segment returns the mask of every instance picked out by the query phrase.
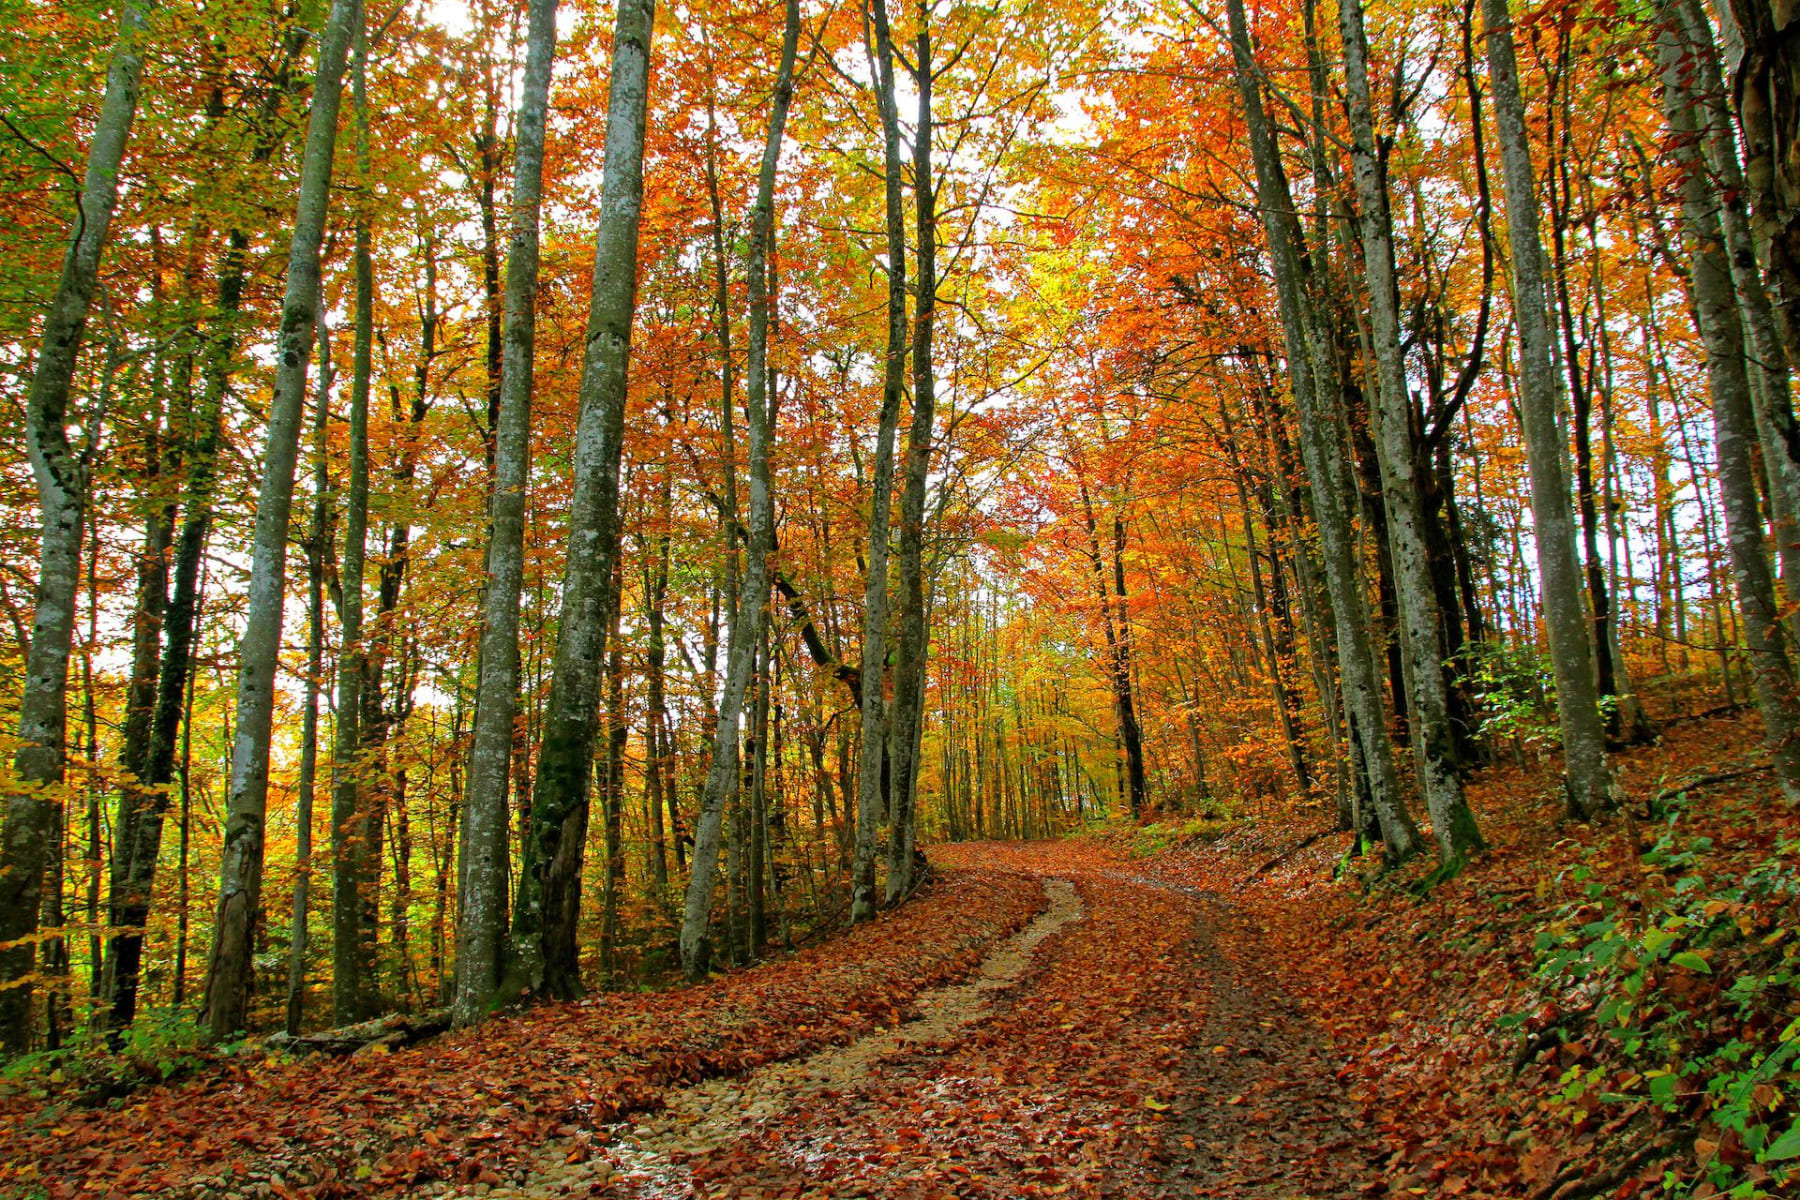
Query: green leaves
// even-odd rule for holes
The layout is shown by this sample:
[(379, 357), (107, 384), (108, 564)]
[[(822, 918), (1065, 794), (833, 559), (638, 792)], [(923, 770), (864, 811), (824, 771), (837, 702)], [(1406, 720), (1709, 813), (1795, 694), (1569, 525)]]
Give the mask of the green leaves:
[(1800, 1121), (1796, 1121), (1792, 1126), (1769, 1146), (1761, 1156), (1764, 1161), (1781, 1161), (1800, 1157)]

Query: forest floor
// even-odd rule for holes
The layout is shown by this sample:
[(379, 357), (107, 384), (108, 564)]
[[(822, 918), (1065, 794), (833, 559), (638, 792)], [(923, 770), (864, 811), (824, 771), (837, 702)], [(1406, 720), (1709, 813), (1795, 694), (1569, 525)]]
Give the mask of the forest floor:
[[(1545, 762), (1486, 771), (1471, 793), (1494, 847), (1458, 878), (1415, 894), (1425, 868), (1364, 880), (1316, 814), (1224, 814), (1216, 821), (1114, 830), (1057, 842), (936, 847), (934, 880), (907, 906), (838, 939), (696, 987), (538, 1008), (404, 1051), (298, 1062), (247, 1053), (103, 1108), (0, 1096), (0, 1195), (113, 1196), (475, 1195), (502, 1198), (1221, 1196), (1290, 1200), (1409, 1195), (1555, 1198), (1652, 1194), (1669, 1181), (1698, 1198), (1742, 1181), (1752, 1194), (1780, 1194), (1781, 1177), (1752, 1136), (1722, 1128), (1701, 1063), (1669, 1098), (1607, 1038), (1541, 967), (1545, 930), (1566, 929), (1601, 878), (1631, 892), (1639, 909), (1675, 891), (1763, 943), (1795, 922), (1790, 892), (1763, 906), (1741, 883), (1794, 847), (1795, 819), (1771, 816), (1751, 719), (1683, 721), (1622, 761), (1625, 810), (1598, 826), (1559, 825)], [(1707, 1035), (1775, 1044), (1767, 1016), (1728, 1004), (1725, 982), (1755, 963), (1696, 940), (1650, 979), (1700, 1017), (1682, 1028), (1690, 1059)], [(1681, 824), (1712, 835), (1679, 868), (1703, 882), (1673, 889), (1654, 844), (1677, 794)], [(1791, 1122), (1792, 1061), (1757, 1067), (1764, 1126)], [(1793, 989), (1785, 978), (1774, 989), (1777, 1017), (1793, 1018)]]

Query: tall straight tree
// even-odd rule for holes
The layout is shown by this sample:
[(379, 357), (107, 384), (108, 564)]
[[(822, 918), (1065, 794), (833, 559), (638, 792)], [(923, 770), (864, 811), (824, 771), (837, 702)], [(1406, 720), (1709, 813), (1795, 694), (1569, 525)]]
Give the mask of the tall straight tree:
[[(126, 767), (137, 775), (136, 785), (121, 788), (109, 906), (111, 927), (103, 986), (109, 1011), (96, 1018), (115, 1030), (131, 1023), (136, 1013), (145, 927), (149, 913), (166, 814), (177, 769), (177, 743), (188, 704), (200, 610), (205, 548), (210, 535), (225, 403), (230, 390), (249, 264), (250, 236), (238, 226), (229, 230), (218, 266), (216, 308), (201, 349), (202, 384), (200, 409), (191, 415), (182, 451), (185, 462), (181, 526), (173, 544), (173, 586), (160, 623), (163, 642), (148, 746), (139, 755), (127, 747)], [(296, 85), (294, 68), (309, 36), (302, 29), (281, 30), (276, 63), (254, 119), (255, 142), (248, 161), (253, 168), (268, 162), (287, 135), (287, 124), (279, 115)]]
[(787, 119), (792, 98), (800, 25), (798, 0), (787, 0), (781, 55), (753, 207), (746, 269), (749, 328), (746, 373), (746, 419), (749, 443), (750, 521), (748, 555), (729, 637), (725, 685), (716, 720), (711, 759), (695, 829), (694, 858), (685, 900), (679, 944), (684, 967), (690, 977), (703, 977), (710, 964), (709, 924), (725, 804), (739, 773), (741, 712), (765, 626), (770, 587), (769, 558), (775, 548), (774, 505), (770, 474), (771, 412), (767, 370), (771, 297), (767, 270), (774, 223), (774, 191)]
[(1315, 307), (1296, 209), (1263, 102), (1258, 70), (1242, 0), (1228, 0), (1227, 10), (1235, 73), (1244, 106), (1256, 176), (1257, 196), (1273, 268), (1292, 389), (1300, 415), (1302, 457), (1309, 482), (1333, 613), (1341, 682), (1352, 735), (1389, 862), (1411, 858), (1419, 849), (1419, 835), (1400, 791), (1387, 731), (1387, 720), (1344, 493), (1345, 466), (1331, 392), (1337, 385), (1332, 353)]
[(901, 609), (896, 660), (892, 748), (892, 804), (886, 897), (890, 905), (910, 890), (916, 825), (915, 803), (930, 628), (923, 568), (926, 493), (935, 423), (935, 380), (932, 351), (937, 283), (936, 242), (936, 200), (932, 169), (932, 103), (933, 67), (928, 4), (921, 0), (918, 7), (914, 70), (918, 101), (913, 158), (916, 234), (916, 295), (912, 347), (913, 407), (906, 452), (899, 541)]
[(1557, 416), (1560, 401), (1545, 283), (1545, 259), (1540, 230), (1537, 195), (1508, 0), (1483, 0), (1486, 56), (1502, 162), (1502, 189), (1510, 241), (1514, 315), (1519, 333), (1519, 410), (1525, 436), (1542, 603), (1557, 687), (1557, 705), (1564, 750), (1568, 811), (1583, 820), (1612, 805), (1602, 723), (1575, 544), (1576, 535), (1565, 462), (1567, 451)]
[(1719, 486), (1745, 638), (1766, 743), (1785, 799), (1791, 804), (1800, 802), (1800, 706), (1795, 669), (1767, 555), (1754, 458), (1756, 439), (1742, 310), (1732, 277), (1715, 178), (1702, 160), (1696, 115), (1706, 111), (1694, 96), (1695, 62), (1677, 4), (1663, 4), (1659, 48), (1664, 80), (1664, 105), (1683, 182), (1683, 218), (1689, 244), (1693, 309), (1706, 352), (1708, 389), (1711, 400)]
[(540, 263), (539, 236), (548, 95), (555, 52), (556, 0), (530, 0), (525, 70), (516, 118), (511, 227), (503, 305), (503, 341), (476, 707), (466, 796), (453, 1017), (458, 1026), (480, 1021), (499, 981), (508, 863), (506, 804), (519, 691), (519, 622), (524, 560), (524, 523), (530, 459), (530, 419), (535, 359), (536, 298)]
[(235, 725), (218, 899), (204, 992), (203, 1021), (207, 1035), (216, 1042), (246, 1028), (251, 983), (253, 938), (261, 894), (275, 679), (281, 647), (287, 544), (307, 377), (319, 302), (320, 254), (328, 206), (343, 79), (350, 41), (362, 21), (362, 0), (334, 0), (319, 47), (278, 336), (276, 370), (263, 453), (263, 474), (256, 510), (244, 631), (241, 637)]
[(616, 601), (614, 569), (618, 553), (618, 491), (631, 337), (637, 290), (637, 253), (643, 193), (644, 134), (655, 0), (621, 0), (617, 13), (611, 64), (604, 169), (573, 467), (574, 479), (559, 631), (514, 912), (509, 962), (500, 994), (574, 995), (580, 989), (572, 937), (555, 925), (578, 912), (578, 903), (548, 902), (553, 888), (579, 888), (581, 846), (564, 832), (585, 828), (609, 605)]
[(1341, 0), (1339, 10), (1352, 140), (1352, 156), (1369, 301), (1369, 314), (1378, 386), (1373, 406), (1377, 417), (1377, 446), (1399, 611), (1402, 649), (1410, 661), (1411, 718), (1408, 724), (1423, 792), (1443, 865), (1452, 869), (1483, 844), (1479, 830), (1464, 797), (1444, 677), (1439, 611), (1422, 518), (1416, 467), (1418, 458), (1402, 351), (1391, 215), (1384, 166), (1377, 142), (1368, 70), (1368, 45), (1361, 0)]
[(353, 342), (343, 549), (339, 577), (341, 643), (338, 656), (331, 811), (333, 965), (333, 1018), (343, 1025), (373, 1016), (371, 956), (373, 931), (364, 928), (365, 888), (371, 860), (365, 804), (369, 801), (361, 758), (366, 676), (364, 609), (369, 503), (369, 401), (373, 370), (374, 288), (372, 237), (368, 210), (369, 164), (366, 83), (367, 52), (366, 33), (357, 31), (351, 70), (353, 140), (356, 160), (356, 211), (353, 222)]
[(1698, 105), (1695, 115), (1716, 200), (1734, 282), (1741, 303), (1757, 428), (1770, 485), (1768, 498), (1789, 604), (1800, 599), (1800, 431), (1793, 412), (1789, 357), (1759, 260), (1749, 208), (1750, 190), (1729, 106), (1730, 99), (1710, 18), (1698, 0), (1679, 0), (1667, 9), (1665, 19), (1683, 40), (1683, 85)]
[[(1758, 254), (1765, 268), (1790, 362), (1800, 362), (1800, 38), (1800, 12), (1778, 0), (1723, 0), (1714, 7), (1730, 12), (1742, 41), (1742, 61), (1737, 65), (1734, 90), (1740, 127), (1743, 133)], [(1800, 460), (1800, 445), (1789, 451)]]
[(863, 623), (861, 722), (855, 857), (853, 867), (851, 920), (871, 920), (876, 913), (876, 873), (888, 724), (884, 681), (888, 616), (888, 550), (896, 434), (904, 390), (907, 348), (905, 215), (903, 210), (901, 144), (894, 74), (894, 51), (885, 0), (871, 0), (874, 86), (883, 129), (888, 297), (888, 330), (881, 405), (872, 473)]
[(319, 365), (313, 429), (314, 489), (310, 523), (302, 545), (306, 556), (308, 627), (302, 709), (301, 754), (296, 783), (296, 873), (292, 906), (285, 1030), (290, 1037), (300, 1033), (304, 1010), (313, 856), (313, 796), (316, 777), (320, 690), (323, 667), (325, 540), (329, 535), (331, 517), (328, 448), (329, 401), (333, 379), (328, 327), (321, 319), (318, 334)]
[(59, 801), (51, 792), (62, 781), (65, 765), (66, 687), (79, 580), (79, 557), (87, 504), (86, 465), (69, 440), (69, 401), (86, 325), (98, 281), (100, 261), (117, 201), (120, 169), (138, 103), (146, 13), (138, 0), (125, 0), (78, 202), (73, 232), (43, 330), (26, 400), (27, 438), (42, 520), (32, 625), (13, 771), (22, 788), (5, 797), (4, 845), (0, 847), (0, 961), (0, 1046), (21, 1051), (30, 1045), (32, 978), (43, 880)]

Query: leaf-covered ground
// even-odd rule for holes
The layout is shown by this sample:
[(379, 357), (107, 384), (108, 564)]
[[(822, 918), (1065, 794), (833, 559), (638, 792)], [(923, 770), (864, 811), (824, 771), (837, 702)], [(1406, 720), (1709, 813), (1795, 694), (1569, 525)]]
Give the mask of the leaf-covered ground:
[[(1424, 888), (1427, 863), (1369, 882), (1341, 872), (1344, 838), (1307, 836), (1305, 823), (1255, 822), (1146, 852), (1145, 837), (1111, 839), (1095, 853), (1131, 857), (1130, 871), (1219, 899), (1261, 930), (1264, 1017), (1277, 1031), (1266, 1049), (1300, 1057), (1275, 1087), (1290, 1112), (1298, 1090), (1340, 1083), (1370, 1169), (1357, 1186), (1310, 1191), (1303, 1174), (1288, 1195), (1413, 1195), (1561, 1200), (1659, 1195), (1747, 1197), (1796, 1194), (1800, 1095), (1800, 815), (1783, 807), (1761, 752), (1755, 717), (1727, 714), (1669, 723), (1656, 743), (1615, 759), (1623, 805), (1595, 826), (1561, 821), (1551, 761), (1510, 764), (1480, 772), (1469, 793), (1492, 848), (1452, 881)], [(1224, 954), (1250, 945), (1217, 923)], [(1321, 1094), (1316, 1110), (1339, 1112), (1335, 1098)]]
[(902, 909), (823, 946), (697, 987), (540, 1008), (404, 1052), (300, 1063), (240, 1059), (101, 1111), (11, 1097), (0, 1110), (0, 1194), (221, 1196), (406, 1194), (523, 1197), (1243, 1197), (1264, 1200), (1374, 1196), (1524, 1197), (1782, 1195), (1795, 1074), (1794, 904), (1800, 821), (1778, 809), (1755, 759), (1753, 721), (1686, 721), (1622, 762), (1626, 809), (1596, 827), (1559, 824), (1544, 764), (1493, 769), (1471, 791), (1494, 848), (1452, 881), (1418, 889), (1429, 864), (1375, 879), (1313, 815), (1126, 831), (1053, 843), (939, 847), (933, 884)]
[(969, 974), (992, 949), (1045, 905), (1037, 881), (988, 870), (943, 875), (926, 894), (885, 919), (823, 945), (695, 988), (543, 1006), (405, 1051), (329, 1061), (271, 1062), (255, 1057), (206, 1070), (191, 1082), (139, 1092), (117, 1109), (39, 1108), (28, 1095), (9, 1098), (0, 1112), (0, 1195), (121, 1196), (152, 1194), (219, 1196), (402, 1194), (439, 1180), (479, 1193), (527, 1168), (542, 1145), (656, 1106), (670, 1088), (845, 1042), (910, 1016), (920, 992)]

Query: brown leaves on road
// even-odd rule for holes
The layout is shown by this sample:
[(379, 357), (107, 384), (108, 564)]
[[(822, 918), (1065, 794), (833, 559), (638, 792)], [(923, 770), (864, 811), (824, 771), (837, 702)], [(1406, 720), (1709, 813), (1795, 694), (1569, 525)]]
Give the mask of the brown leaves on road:
[(815, 1051), (907, 1017), (920, 992), (969, 973), (994, 945), (1025, 923), (1045, 902), (1036, 881), (990, 871), (959, 871), (939, 879), (913, 904), (823, 945), (696, 987), (645, 995), (605, 994), (579, 1003), (541, 1006), (410, 1050), (331, 1061), (236, 1061), (188, 1083), (150, 1089), (108, 1110), (37, 1109), (17, 1096), (0, 1113), (0, 1195), (37, 1189), (48, 1197), (157, 1195), (352, 1195), (405, 1193), (433, 1181), (491, 1185), (506, 1179), (544, 1142), (657, 1106), (669, 1087)]

